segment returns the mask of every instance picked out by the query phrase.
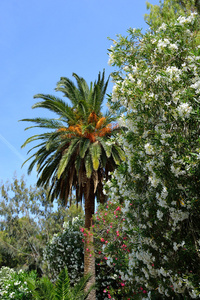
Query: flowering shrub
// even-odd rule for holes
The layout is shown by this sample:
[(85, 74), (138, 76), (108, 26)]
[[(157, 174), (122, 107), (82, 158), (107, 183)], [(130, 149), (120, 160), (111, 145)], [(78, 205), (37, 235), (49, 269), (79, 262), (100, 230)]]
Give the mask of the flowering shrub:
[(123, 217), (123, 212), (122, 214), (123, 207), (120, 203), (114, 202), (109, 201), (106, 205), (106, 207), (100, 206), (97, 213), (95, 217), (95, 226), (96, 238), (99, 240), (96, 243), (96, 256), (100, 261), (100, 266), (104, 265), (106, 262), (110, 269), (110, 278), (114, 279), (104, 288), (104, 292), (110, 300), (112, 298), (111, 294), (114, 295), (115, 299), (128, 299), (127, 297), (129, 293), (126, 286), (125, 280), (122, 280), (121, 277), (120, 272), (127, 267), (128, 260), (128, 254), (130, 253), (129, 246), (132, 249), (129, 238), (124, 233), (122, 230), (126, 223), (126, 221)]
[[(112, 75), (115, 83), (110, 103), (110, 109), (114, 111), (122, 107), (126, 108), (126, 113), (120, 117), (119, 123), (129, 128), (123, 138), (124, 149), (127, 155), (127, 163), (114, 172), (112, 181), (108, 183), (107, 190), (114, 204), (112, 212), (112, 219), (106, 221), (108, 211), (103, 211), (105, 228), (100, 236), (103, 256), (107, 258), (107, 264), (115, 264), (116, 270), (120, 276), (119, 287), (123, 285), (123, 294), (125, 299), (140, 297), (144, 299), (168, 299), (186, 297), (183, 299), (199, 298), (200, 292), (199, 284), (200, 272), (198, 267), (200, 256), (200, 184), (200, 154), (199, 137), (200, 129), (199, 125), (200, 117), (200, 47), (196, 41), (196, 35), (198, 31), (198, 16), (193, 13), (187, 17), (181, 16), (174, 22), (162, 25), (154, 34), (149, 30), (143, 35), (140, 30), (130, 29), (128, 37), (119, 36), (110, 50), (110, 64), (119, 68)], [(120, 223), (114, 213), (120, 202), (123, 202), (120, 213)], [(116, 251), (117, 244), (119, 251), (118, 257)], [(123, 238), (127, 238), (123, 245)], [(115, 238), (110, 239), (109, 234)]]
[[(84, 237), (87, 233), (86, 234), (86, 229), (83, 228), (84, 221), (79, 218), (74, 218), (71, 223), (67, 222), (64, 223), (64, 228), (62, 234), (58, 235), (54, 235), (52, 240), (47, 246), (44, 252), (44, 263), (47, 264), (49, 277), (55, 282), (56, 281), (61, 270), (67, 267), (70, 280), (70, 284), (73, 286), (78, 282), (83, 275), (84, 268), (83, 264), (84, 260)], [(112, 270), (106, 263), (107, 262), (101, 260), (101, 257), (96, 257), (96, 281), (97, 293), (96, 297), (100, 300), (107, 299), (107, 293), (105, 293), (105, 289), (109, 286), (116, 287), (115, 280)], [(99, 244), (95, 242), (95, 247)], [(94, 253), (89, 254), (94, 256)]]
[(27, 281), (31, 278), (35, 280), (36, 278), (36, 273), (32, 271), (32, 272), (28, 274), (21, 270), (17, 272), (7, 267), (2, 267), (0, 270), (0, 298), (6, 300), (6, 299), (25, 300), (33, 299), (31, 290), (29, 289)]
[(58, 235), (54, 235), (50, 243), (46, 247), (44, 251), (43, 260), (47, 265), (48, 269), (48, 273), (51, 279), (54, 281), (56, 280), (59, 274), (64, 267), (67, 266), (68, 271), (71, 284), (73, 285), (83, 276), (84, 266), (83, 264), (84, 258), (83, 242), (82, 241), (83, 237), (80, 229), (83, 225), (83, 221), (81, 218), (75, 217), (72, 222), (65, 222), (62, 234)]

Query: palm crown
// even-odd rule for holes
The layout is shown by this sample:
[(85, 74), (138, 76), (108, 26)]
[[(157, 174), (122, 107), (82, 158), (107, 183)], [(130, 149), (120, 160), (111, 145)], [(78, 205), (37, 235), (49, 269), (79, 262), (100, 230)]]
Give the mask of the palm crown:
[(35, 125), (27, 128), (37, 127), (49, 129), (44, 133), (32, 136), (26, 140), (22, 147), (31, 142), (39, 140), (41, 142), (32, 148), (29, 152), (36, 149), (35, 153), (29, 157), (26, 161), (32, 160), (29, 166), (28, 173), (30, 173), (35, 165), (40, 176), (37, 182), (38, 186), (48, 187), (51, 200), (55, 198), (60, 198), (65, 205), (74, 187), (76, 194), (77, 201), (82, 201), (83, 195), (85, 199), (90, 198), (96, 198), (102, 202), (106, 199), (103, 193), (103, 179), (108, 177), (109, 171), (111, 171), (124, 159), (124, 154), (119, 145), (115, 142), (111, 143), (110, 138), (119, 128), (113, 125), (113, 119), (109, 114), (105, 115), (101, 114), (101, 109), (109, 78), (105, 83), (104, 74), (99, 73), (98, 80), (88, 86), (84, 79), (73, 73), (77, 83), (77, 86), (69, 79), (63, 76), (57, 84), (56, 91), (60, 91), (71, 101), (72, 105), (71, 107), (63, 100), (52, 95), (37, 94), (33, 98), (40, 98), (43, 100), (33, 105), (33, 108), (45, 108), (57, 114), (59, 118), (45, 118), (23, 119), (23, 121), (35, 122)]

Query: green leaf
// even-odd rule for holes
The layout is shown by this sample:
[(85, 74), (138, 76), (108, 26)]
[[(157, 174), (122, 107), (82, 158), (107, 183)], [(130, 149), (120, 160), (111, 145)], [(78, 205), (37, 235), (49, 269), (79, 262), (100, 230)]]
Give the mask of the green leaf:
[(70, 289), (70, 282), (68, 274), (67, 267), (60, 272), (60, 273), (57, 281), (55, 285), (55, 294), (54, 299), (57, 300), (68, 300), (73, 299), (72, 296)]
[(98, 137), (97, 140), (99, 141), (103, 148), (106, 154), (107, 158), (110, 158), (112, 151), (112, 145), (108, 145), (110, 144), (108, 143), (102, 138)]
[(97, 141), (93, 143), (90, 148), (90, 152), (92, 160), (93, 166), (93, 167), (95, 171), (98, 170), (100, 162), (101, 150), (101, 146), (100, 146), (98, 141)]
[(72, 140), (72, 141), (70, 145), (66, 151), (66, 152), (63, 156), (61, 160), (58, 168), (57, 175), (58, 179), (59, 179), (67, 166), (70, 160), (76, 149), (79, 142), (79, 139), (76, 139)]
[(119, 146), (115, 144), (114, 143), (113, 147), (117, 152), (121, 160), (121, 161), (125, 161), (126, 159), (125, 153), (120, 146)]
[(92, 162), (91, 158), (90, 153), (88, 153), (85, 158), (85, 162), (86, 174), (87, 178), (90, 178), (92, 174), (93, 169), (92, 164)]
[(89, 139), (82, 139), (80, 143), (80, 148), (79, 153), (81, 158), (84, 158), (86, 151), (87, 151), (90, 144), (91, 143)]

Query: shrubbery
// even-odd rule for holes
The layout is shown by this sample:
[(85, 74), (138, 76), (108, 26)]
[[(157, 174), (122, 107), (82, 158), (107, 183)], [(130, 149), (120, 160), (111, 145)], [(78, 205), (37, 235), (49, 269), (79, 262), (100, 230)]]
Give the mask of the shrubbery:
[(21, 270), (18, 271), (18, 272), (8, 267), (2, 267), (0, 270), (0, 293), (1, 299), (7, 300), (5, 299), (26, 300), (33, 299), (32, 294), (32, 292), (28, 285), (28, 281), (31, 279), (36, 281), (37, 274), (36, 276), (36, 272), (33, 271), (29, 274)]
[(182, 298), (187, 299), (198, 298), (200, 293), (199, 285), (200, 235), (200, 191), (199, 187), (200, 175), (200, 148), (199, 144), (200, 98), (200, 47), (197, 43), (196, 37), (199, 29), (199, 22), (197, 14), (193, 13), (187, 16), (180, 16), (175, 22), (164, 24), (153, 34), (150, 30), (143, 34), (138, 29), (130, 29), (128, 37), (119, 36), (110, 50), (110, 64), (119, 68), (112, 74), (115, 82), (109, 108), (115, 110), (124, 107), (126, 112), (120, 119), (121, 124), (128, 129), (123, 138), (124, 149), (127, 155), (127, 163), (114, 172), (112, 181), (107, 183), (107, 188), (111, 201), (108, 208), (101, 211), (98, 216), (100, 226), (105, 225), (99, 238), (102, 242), (102, 253), (108, 264), (113, 266), (120, 277), (118, 291), (114, 290), (109, 293), (117, 298), (117, 293), (121, 293), (125, 299), (133, 299), (137, 297), (156, 299)]

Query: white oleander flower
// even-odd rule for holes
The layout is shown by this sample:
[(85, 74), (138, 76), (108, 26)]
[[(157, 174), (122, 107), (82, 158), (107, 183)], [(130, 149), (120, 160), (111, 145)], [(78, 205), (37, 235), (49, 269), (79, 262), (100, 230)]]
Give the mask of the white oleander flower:
[(151, 155), (153, 155), (155, 153), (154, 148), (150, 143), (146, 143), (144, 147), (145, 149), (146, 154)]
[(161, 30), (165, 31), (167, 27), (168, 26), (164, 23), (162, 23), (162, 24), (159, 28), (158, 30), (161, 31)]
[(163, 214), (160, 210), (157, 210), (157, 218), (160, 220), (162, 220)]
[(184, 103), (180, 104), (177, 108), (177, 111), (180, 117), (187, 118), (188, 118), (192, 110), (192, 109), (191, 105), (190, 107), (188, 103)]

